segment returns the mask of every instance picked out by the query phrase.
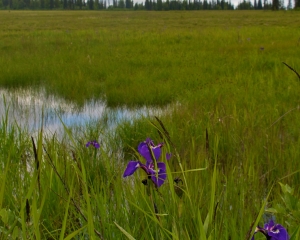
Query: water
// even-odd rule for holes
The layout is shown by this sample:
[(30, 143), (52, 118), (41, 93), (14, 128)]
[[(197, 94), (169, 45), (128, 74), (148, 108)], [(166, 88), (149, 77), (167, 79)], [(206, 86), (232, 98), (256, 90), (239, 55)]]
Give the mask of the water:
[(63, 126), (62, 121), (67, 127), (78, 126), (83, 126), (90, 122), (100, 121), (104, 118), (111, 116), (111, 126), (125, 120), (133, 120), (142, 116), (147, 116), (154, 115), (159, 116), (170, 107), (163, 108), (154, 108), (142, 107), (133, 109), (129, 109), (125, 107), (111, 109), (106, 106), (105, 102), (98, 100), (87, 101), (83, 106), (79, 107), (75, 103), (69, 102), (63, 99), (53, 95), (47, 96), (44, 90), (37, 91), (30, 89), (21, 89), (10, 91), (4, 89), (0, 89), (0, 115), (1, 119), (6, 115), (6, 111), (8, 108), (8, 115), (9, 123), (16, 124), (20, 127), (28, 129), (31, 132), (35, 132), (41, 128), (42, 120), (43, 115), (43, 127), (45, 132), (56, 133), (63, 133)]

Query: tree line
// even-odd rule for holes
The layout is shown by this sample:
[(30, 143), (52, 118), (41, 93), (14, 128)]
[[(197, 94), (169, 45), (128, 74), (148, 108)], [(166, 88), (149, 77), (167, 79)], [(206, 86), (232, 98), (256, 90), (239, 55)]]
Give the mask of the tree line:
[(77, 10), (123, 10), (121, 9), (134, 10), (164, 11), (171, 10), (232, 10), (236, 9), (241, 10), (259, 10), (266, 9), (264, 10), (295, 9), (300, 9), (300, 0), (294, 0), (294, 6), (292, 6), (292, 0), (288, 0), (288, 5), (284, 7), (284, 1), (282, 0), (257, 0), (243, 0), (235, 7), (231, 2), (231, 0), (172, 0), (145, 0), (139, 3), (132, 0), (0, 0), (0, 9), (18, 9), (22, 10), (26, 9), (37, 10), (50, 10), (54, 9)]

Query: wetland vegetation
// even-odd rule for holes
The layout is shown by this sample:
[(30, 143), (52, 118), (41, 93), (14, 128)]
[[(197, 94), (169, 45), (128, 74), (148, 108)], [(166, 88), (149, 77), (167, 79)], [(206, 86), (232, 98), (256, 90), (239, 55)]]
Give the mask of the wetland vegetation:
[[(300, 13), (295, 11), (239, 11), (217, 12), (194, 11), (166, 12), (26, 11), (2, 11), (0, 16), (1, 24), (0, 59), (1, 69), (0, 82), (1, 90), (13, 94), (22, 89), (33, 91), (43, 90), (46, 95), (83, 109), (89, 101), (101, 101), (110, 109), (162, 108), (158, 115), (144, 114), (135, 119), (126, 118), (107, 131), (118, 117), (110, 111), (102, 118), (72, 126), (61, 121), (61, 136), (45, 134), (47, 126), (41, 112), (38, 132), (34, 132), (10, 118), (15, 104), (14, 98), (5, 100), (5, 107), (1, 109), (0, 148), (0, 239), (225, 239), (250, 239), (256, 227), (272, 219), (284, 226), (292, 239), (299, 239), (300, 231), (299, 191), (300, 175), (300, 127), (300, 84), (298, 76), (281, 62), (285, 62), (300, 73)], [(163, 143), (159, 154), (153, 150), (152, 160), (138, 147), (147, 137), (157, 144)], [(158, 167), (166, 174), (166, 180), (156, 188), (154, 176), (146, 177)], [(131, 176), (133, 168), (129, 161), (145, 165)], [(256, 233), (256, 240), (263, 236)], [(149, 149), (156, 148), (151, 142)]]

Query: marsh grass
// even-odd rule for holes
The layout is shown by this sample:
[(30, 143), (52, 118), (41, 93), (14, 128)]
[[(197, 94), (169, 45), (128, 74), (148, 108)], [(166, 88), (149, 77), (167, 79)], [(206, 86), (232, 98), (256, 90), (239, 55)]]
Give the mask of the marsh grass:
[(30, 86), (45, 86), (48, 92), (55, 93), (79, 103), (95, 97), (105, 99), (110, 107), (122, 104), (131, 105), (163, 105), (178, 100), (186, 99), (186, 95), (202, 95), (203, 88), (224, 84), (244, 87), (255, 82), (264, 85), (265, 79), (290, 79), (294, 78), (287, 73), (287, 69), (282, 68), (282, 60), (293, 66), (297, 65), (299, 31), (293, 20), (299, 18), (298, 12), (243, 12), (214, 14), (203, 12), (164, 13), (136, 12), (21, 12), (9, 12), (3, 11), (1, 15), (1, 65), (5, 66), (0, 77), (0, 83), (3, 87)]
[[(1, 239), (124, 239), (249, 239), (257, 223), (261, 224), (268, 210), (276, 215), (276, 221), (287, 227), (290, 235), (299, 236), (299, 213), (285, 199), (299, 200), (299, 117), (299, 83), (296, 75), (281, 62), (285, 62), (300, 72), (298, 39), (300, 33), (296, 20), (300, 18), (297, 12), (196, 12), (46, 12), (1, 12), (1, 49), (0, 64), (4, 67), (0, 77), (0, 85), (5, 88), (44, 86), (49, 93), (57, 94), (80, 104), (90, 98), (104, 98), (110, 106), (163, 105), (172, 102), (178, 102), (172, 110), (157, 118), (125, 121), (117, 127), (113, 133), (105, 133), (106, 123), (91, 123), (80, 129), (74, 129), (64, 126), (64, 136), (58, 139), (55, 135), (47, 137), (41, 129), (38, 135), (33, 135), (16, 124), (9, 125), (7, 112), (2, 113), (0, 133), (0, 181), (0, 215)], [(135, 175), (124, 179), (121, 177), (128, 160), (138, 159), (136, 146), (147, 137), (151, 137), (157, 142), (166, 142), (163, 151), (172, 153), (171, 160), (162, 159), (167, 165), (168, 180), (157, 190), (141, 183), (145, 177), (141, 170)], [(101, 149), (85, 148), (85, 142), (97, 139), (101, 144)], [(291, 194), (288, 187), (282, 188), (286, 183), (294, 189)]]

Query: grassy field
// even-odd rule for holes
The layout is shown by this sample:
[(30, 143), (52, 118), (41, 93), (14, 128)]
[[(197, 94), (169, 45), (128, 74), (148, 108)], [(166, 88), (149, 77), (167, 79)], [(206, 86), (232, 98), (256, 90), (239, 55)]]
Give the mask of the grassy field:
[[(31, 134), (17, 125), (8, 125), (7, 113), (1, 113), (2, 119), (0, 131), (0, 238), (7, 239), (154, 239), (250, 239), (257, 224), (261, 225), (271, 217), (288, 229), (291, 239), (300, 239), (299, 185), (300, 181), (300, 140), (299, 135), (300, 83), (297, 75), (281, 62), (286, 63), (300, 73), (300, 12), (232, 11), (163, 12), (29, 11), (2, 11), (0, 15), (0, 63), (1, 67), (0, 87), (12, 89), (22, 87), (43, 88), (50, 93), (80, 104), (92, 98), (102, 99), (111, 107), (163, 106), (173, 104), (173, 108), (158, 118), (142, 118), (133, 122), (123, 122), (112, 132), (107, 132), (105, 123), (91, 123), (80, 129), (65, 129), (65, 138), (59, 139), (55, 136), (45, 138), (42, 131), (31, 139)], [(141, 170), (128, 178), (121, 178), (128, 162), (137, 159), (144, 161), (137, 151), (137, 145), (149, 137), (157, 143), (164, 142), (162, 160), (167, 166), (167, 181), (156, 190), (148, 179), (148, 185), (143, 185), (142, 180), (146, 177)], [(100, 148), (86, 147), (86, 142), (96, 139), (100, 142)], [(173, 154), (170, 160), (165, 159), (165, 152)], [(255, 239), (264, 238), (257, 234)]]

